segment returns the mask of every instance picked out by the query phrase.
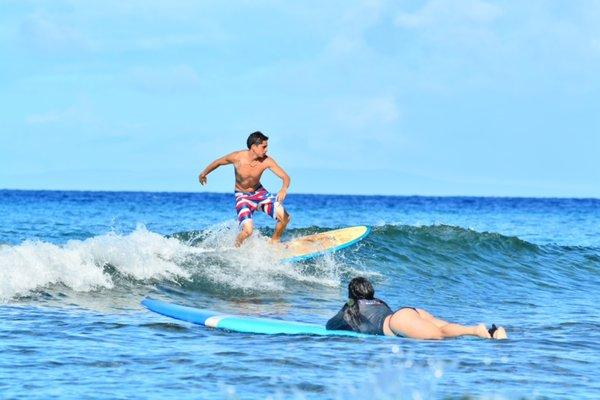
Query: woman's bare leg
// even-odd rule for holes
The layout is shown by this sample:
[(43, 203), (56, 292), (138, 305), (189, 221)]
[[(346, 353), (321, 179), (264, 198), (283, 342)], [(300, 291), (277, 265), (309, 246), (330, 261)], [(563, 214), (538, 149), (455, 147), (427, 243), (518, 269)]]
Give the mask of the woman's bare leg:
[(449, 323), (440, 328), (442, 331), (445, 337), (471, 336), (476, 336), (482, 338), (491, 338), (491, 337), (485, 325), (481, 324), (474, 326), (466, 326), (458, 324), (453, 323)]
[(437, 318), (425, 310), (421, 309), (416, 309), (420, 317), (431, 322), (439, 328), (441, 329), (445, 337), (453, 337), (467, 335), (476, 336), (484, 338), (490, 338), (490, 336), (485, 325), (481, 324), (476, 326), (465, 326), (458, 324), (448, 322)]
[(441, 327), (446, 325), (450, 323), (449, 322), (439, 319), (435, 317), (431, 314), (425, 310), (418, 308), (416, 309), (418, 313), (422, 318), (427, 320), (431, 322), (436, 325), (436, 326), (441, 328)]
[[(468, 326), (452, 323), (437, 319), (424, 310), (420, 309), (416, 310), (409, 308), (399, 310), (388, 318), (389, 328), (394, 334), (418, 339), (439, 339), (462, 336), (475, 336), (483, 338), (491, 338), (487, 328), (482, 324), (475, 326)], [(506, 338), (506, 331), (501, 326), (494, 335), (495, 339), (502, 339)]]

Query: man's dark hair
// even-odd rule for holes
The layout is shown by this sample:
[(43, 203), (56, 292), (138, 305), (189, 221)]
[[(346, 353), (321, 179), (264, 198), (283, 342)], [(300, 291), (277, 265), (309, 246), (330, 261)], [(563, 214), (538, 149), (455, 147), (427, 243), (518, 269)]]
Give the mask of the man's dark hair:
[(260, 131), (256, 131), (252, 133), (248, 136), (247, 142), (247, 146), (249, 150), (253, 144), (260, 144), (264, 141), (268, 140), (268, 137), (261, 132)]

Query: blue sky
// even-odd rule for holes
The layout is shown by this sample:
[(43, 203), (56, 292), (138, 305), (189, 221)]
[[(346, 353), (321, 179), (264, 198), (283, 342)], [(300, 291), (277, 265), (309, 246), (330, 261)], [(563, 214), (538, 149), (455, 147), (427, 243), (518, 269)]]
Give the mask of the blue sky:
[[(600, 2), (585, 1), (494, 1), (472, 0), (302, 2), (267, 1), (47, 1), (3, 0), (0, 6), (0, 76), (1, 106), (0, 188), (43, 189), (183, 191), (231, 191), (233, 184), (233, 167), (224, 167), (209, 176), (209, 186), (199, 187), (196, 176), (213, 158), (244, 147), (247, 134), (258, 129), (270, 136), (270, 153), (292, 177), (291, 193), (600, 197)], [(279, 181), (268, 172), (263, 181), (274, 191), (279, 188)]]

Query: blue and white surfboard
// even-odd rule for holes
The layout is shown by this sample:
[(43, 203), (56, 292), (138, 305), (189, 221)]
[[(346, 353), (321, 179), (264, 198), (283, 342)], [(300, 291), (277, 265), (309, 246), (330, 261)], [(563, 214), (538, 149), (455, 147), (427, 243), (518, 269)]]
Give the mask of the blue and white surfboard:
[(249, 317), (230, 315), (212, 311), (173, 304), (157, 300), (149, 299), (145, 299), (140, 303), (149, 310), (168, 317), (214, 328), (246, 333), (267, 334), (306, 335), (344, 336), (359, 337), (367, 337), (368, 335), (361, 334), (349, 331), (333, 330), (328, 330), (323, 326), (315, 324), (287, 321), (267, 318)]

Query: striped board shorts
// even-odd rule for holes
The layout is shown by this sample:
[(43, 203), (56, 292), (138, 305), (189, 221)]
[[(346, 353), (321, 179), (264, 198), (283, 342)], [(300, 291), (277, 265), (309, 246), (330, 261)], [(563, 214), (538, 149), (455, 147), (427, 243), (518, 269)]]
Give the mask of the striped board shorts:
[(240, 226), (247, 220), (252, 220), (253, 213), (257, 210), (263, 211), (272, 218), (276, 220), (275, 211), (275, 207), (278, 202), (276, 202), (276, 195), (269, 192), (262, 186), (253, 192), (235, 192), (235, 199), (236, 201), (235, 206), (237, 213), (238, 222)]

